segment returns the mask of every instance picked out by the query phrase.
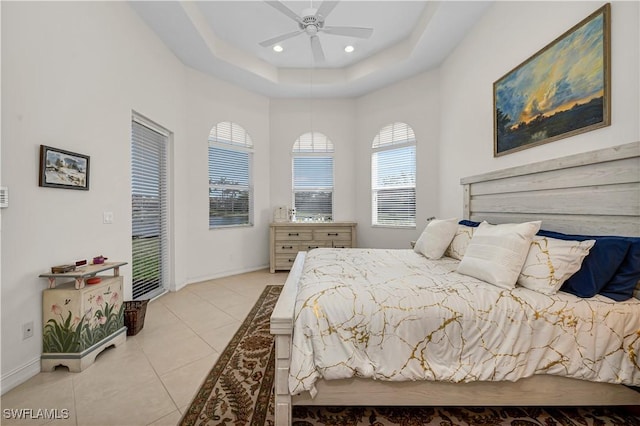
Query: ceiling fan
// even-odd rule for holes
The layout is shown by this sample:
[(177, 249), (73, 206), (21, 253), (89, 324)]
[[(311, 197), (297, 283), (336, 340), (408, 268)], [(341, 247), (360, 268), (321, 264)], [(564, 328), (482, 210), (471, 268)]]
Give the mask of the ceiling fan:
[(322, 63), (325, 59), (324, 53), (318, 37), (318, 33), (323, 33), (342, 36), (347, 36), (361, 38), (369, 38), (373, 32), (373, 28), (334, 26), (325, 26), (325, 19), (338, 3), (336, 0), (324, 0), (317, 9), (311, 7), (303, 10), (301, 16), (294, 12), (280, 1), (274, 0), (265, 2), (297, 22), (299, 29), (258, 43), (264, 47), (270, 47), (284, 40), (306, 33), (310, 38), (311, 49), (316, 63)]

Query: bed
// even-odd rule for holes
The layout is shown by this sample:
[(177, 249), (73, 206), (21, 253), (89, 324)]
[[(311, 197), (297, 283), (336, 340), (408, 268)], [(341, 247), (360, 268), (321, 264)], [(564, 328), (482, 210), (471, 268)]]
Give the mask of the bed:
[[(290, 424), (292, 405), (514, 405), (640, 405), (640, 392), (621, 383), (636, 385), (639, 375), (637, 359), (632, 360), (628, 375), (610, 383), (561, 376), (551, 370), (552, 374), (525, 373), (525, 378), (515, 378), (507, 371), (493, 370), (497, 381), (489, 381), (480, 374), (477, 380), (469, 381), (467, 376), (445, 375), (445, 381), (418, 381), (374, 380), (357, 377), (332, 380), (317, 379), (302, 392), (291, 395), (290, 371), (294, 349), (294, 317), (296, 310), (296, 299), (307, 278), (303, 274), (308, 258), (320, 257), (329, 266), (333, 256), (343, 256), (331, 251), (319, 251), (312, 254), (300, 253), (296, 259), (271, 318), (271, 330), (276, 342), (275, 390), (276, 406), (276, 425)], [(488, 173), (461, 179), (464, 191), (463, 211), (465, 219), (501, 224), (541, 221), (544, 229), (568, 234), (640, 236), (640, 141), (620, 146)], [(640, 315), (640, 304), (632, 300), (610, 306), (634, 310)], [(413, 262), (415, 253), (409, 250), (394, 252), (406, 262)], [(443, 371), (434, 371), (435, 378), (442, 378)], [(455, 269), (455, 264), (448, 259), (449, 269)], [(579, 372), (573, 376), (582, 377), (585, 372)]]

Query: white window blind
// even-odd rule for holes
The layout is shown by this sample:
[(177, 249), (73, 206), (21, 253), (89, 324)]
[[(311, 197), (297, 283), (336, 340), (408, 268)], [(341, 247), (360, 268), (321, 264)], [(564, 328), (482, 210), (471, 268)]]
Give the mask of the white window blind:
[(377, 225), (402, 227), (415, 226), (415, 212), (416, 198), (415, 193), (416, 171), (416, 142), (413, 130), (405, 123), (393, 123), (382, 128), (372, 143), (373, 152), (371, 161), (372, 191), (372, 224)]
[(167, 214), (168, 210), (167, 195), (167, 158), (168, 132), (150, 125), (135, 116), (132, 122), (132, 148), (131, 152), (132, 176), (132, 287), (133, 299), (151, 298), (165, 290), (167, 277), (168, 237)]
[(310, 132), (302, 135), (294, 142), (293, 153), (334, 153), (334, 148), (333, 144), (324, 134), (316, 132)]
[(293, 205), (296, 211), (297, 220), (333, 221), (333, 155), (334, 149), (333, 144), (325, 135), (315, 132), (304, 134), (295, 141), (293, 148), (292, 166), (293, 170)]
[(248, 225), (252, 225), (253, 194), (252, 175), (252, 166), (253, 144), (251, 138), (240, 125), (229, 122), (221, 122), (212, 128), (209, 138), (208, 157), (209, 197), (209, 228)]

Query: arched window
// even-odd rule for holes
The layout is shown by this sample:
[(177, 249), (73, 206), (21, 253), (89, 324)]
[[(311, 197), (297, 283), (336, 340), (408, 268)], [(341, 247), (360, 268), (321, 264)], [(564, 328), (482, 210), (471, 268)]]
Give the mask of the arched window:
[(415, 193), (416, 171), (416, 139), (412, 128), (405, 123), (397, 122), (382, 128), (375, 137), (372, 144), (371, 170), (372, 184), (372, 224), (381, 226), (404, 227), (415, 227), (416, 198)]
[(332, 142), (322, 133), (313, 132), (301, 135), (294, 143), (292, 151), (292, 191), (293, 207), (296, 211), (296, 220), (333, 221), (333, 165), (334, 147)]
[(221, 122), (212, 128), (208, 140), (209, 211), (209, 228), (236, 226), (253, 225), (253, 194), (252, 171), (253, 142), (245, 129), (236, 123), (226, 122)]

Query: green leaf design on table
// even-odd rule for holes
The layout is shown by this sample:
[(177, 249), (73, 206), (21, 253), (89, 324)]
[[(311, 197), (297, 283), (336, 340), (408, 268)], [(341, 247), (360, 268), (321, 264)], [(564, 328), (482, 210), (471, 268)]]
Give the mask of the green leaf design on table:
[(66, 318), (62, 315), (61, 308), (57, 305), (53, 305), (52, 311), (60, 316), (60, 320), (49, 319), (43, 330), (43, 352), (48, 353), (76, 353), (88, 348), (104, 339), (124, 326), (124, 303), (117, 307), (117, 301), (112, 304), (106, 303), (91, 316), (91, 309), (80, 319), (72, 322), (72, 312), (68, 312)]
[(57, 321), (54, 319), (49, 319), (43, 330), (43, 348), (44, 352), (55, 352), (60, 353), (79, 352), (80, 348), (80, 336), (83, 323), (83, 319), (74, 327), (71, 321), (72, 313), (69, 311), (65, 320), (60, 313), (61, 321)]

